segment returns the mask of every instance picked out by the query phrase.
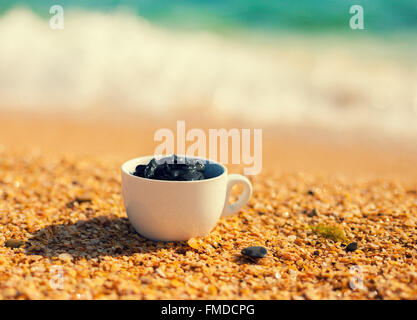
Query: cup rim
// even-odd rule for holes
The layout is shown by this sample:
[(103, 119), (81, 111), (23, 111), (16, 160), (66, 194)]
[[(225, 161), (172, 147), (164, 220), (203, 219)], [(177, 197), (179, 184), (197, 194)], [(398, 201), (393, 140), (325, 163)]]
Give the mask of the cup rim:
[[(196, 183), (202, 183), (215, 180), (221, 178), (228, 173), (227, 168), (222, 164), (212, 160), (195, 156), (188, 156), (177, 154), (178, 157), (186, 157), (192, 159), (196, 159), (206, 161), (213, 164), (219, 165), (224, 171), (219, 175), (211, 178), (200, 180), (187, 181), (167, 180), (150, 179), (136, 176), (131, 173), (126, 167), (132, 163), (138, 162), (142, 159), (147, 158), (150, 160), (156, 156), (152, 155), (143, 156), (131, 159), (124, 162), (121, 166), (121, 171), (129, 176), (133, 178), (152, 183), (179, 183), (183, 184)], [(172, 155), (163, 155), (168, 157)]]

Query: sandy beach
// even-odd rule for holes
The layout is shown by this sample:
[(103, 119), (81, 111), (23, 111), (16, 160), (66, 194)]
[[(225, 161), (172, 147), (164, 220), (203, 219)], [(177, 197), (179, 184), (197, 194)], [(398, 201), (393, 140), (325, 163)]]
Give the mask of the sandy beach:
[[(321, 134), (290, 130), (264, 130), (262, 174), (250, 177), (255, 192), (249, 202), (236, 216), (222, 219), (208, 237), (184, 242), (154, 242), (146, 240), (134, 231), (126, 217), (120, 192), (120, 164), (129, 158), (154, 153), (153, 134), (156, 128), (173, 126), (173, 122), (142, 119), (112, 121), (39, 116), (25, 117), (10, 114), (1, 116), (0, 128), (0, 299), (417, 299), (417, 231), (417, 158), (412, 147), (393, 142), (380, 144), (358, 137), (334, 134), (332, 140), (320, 138)], [(244, 247), (260, 244), (268, 249), (268, 255), (259, 261), (248, 260), (239, 253)], [(342, 232), (344, 240), (330, 238), (315, 227), (322, 225), (331, 226)], [(357, 241), (358, 249), (348, 253), (346, 244)], [(242, 172), (239, 166), (230, 167), (231, 172)], [(187, 124), (195, 127), (199, 124), (191, 120)]]
[[(327, 0), (319, 2), (234, 1), (229, 3), (216, 1), (155, 2), (151, 1), (70, 1), (51, 7), (48, 1), (11, 0), (0, 4), (0, 299), (398, 299), (417, 299), (417, 81), (416, 8), (413, 1), (363, 1), (357, 4)], [(120, 165), (131, 158), (154, 154), (157, 144), (153, 134), (162, 127), (175, 130), (178, 121), (185, 120), (186, 129), (201, 128), (206, 137), (209, 129), (262, 129), (262, 172), (248, 177), (253, 185), (253, 196), (237, 215), (221, 219), (207, 237), (178, 242), (156, 242), (147, 240), (133, 229), (126, 214), (121, 193)], [(254, 245), (267, 248), (267, 256), (254, 261), (241, 254), (241, 250)], [(230, 173), (242, 173), (245, 166), (226, 164)], [(231, 192), (235, 201), (240, 191), (238, 187)]]

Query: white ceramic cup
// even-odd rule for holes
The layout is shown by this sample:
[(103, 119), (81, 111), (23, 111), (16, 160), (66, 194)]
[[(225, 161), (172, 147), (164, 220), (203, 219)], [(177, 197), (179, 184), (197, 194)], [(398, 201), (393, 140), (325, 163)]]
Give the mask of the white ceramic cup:
[[(124, 203), (129, 220), (137, 232), (148, 239), (166, 241), (178, 241), (187, 240), (193, 237), (207, 235), (215, 226), (220, 217), (230, 215), (238, 211), (247, 203), (252, 193), (252, 187), (250, 181), (244, 176), (237, 174), (228, 174), (225, 166), (212, 161), (187, 156), (187, 158), (207, 161), (205, 175), (208, 179), (193, 181), (177, 181), (157, 180), (138, 177), (132, 174), (135, 170), (136, 166), (140, 164), (147, 165), (154, 156), (146, 156), (127, 161), (121, 166), (122, 178), (122, 190)], [(244, 188), (238, 200), (234, 204), (229, 203), (231, 189), (236, 184), (242, 184)]]

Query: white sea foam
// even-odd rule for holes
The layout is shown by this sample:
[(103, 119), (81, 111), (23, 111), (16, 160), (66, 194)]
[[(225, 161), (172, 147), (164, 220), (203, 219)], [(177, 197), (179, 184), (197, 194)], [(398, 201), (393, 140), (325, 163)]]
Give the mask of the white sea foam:
[(50, 30), (49, 22), (24, 9), (15, 9), (0, 18), (0, 106), (24, 110), (76, 112), (99, 106), (117, 111), (149, 112), (161, 115), (182, 107), (204, 107), (223, 117), (240, 117), (261, 124), (316, 124), (335, 128), (370, 127), (392, 132), (417, 134), (417, 64), (378, 56), (374, 59), (351, 54), (345, 48), (325, 44), (314, 47), (295, 42), (276, 42), (262, 45), (253, 41), (233, 40), (207, 33), (175, 32), (159, 28), (134, 16), (123, 12), (108, 14), (89, 12), (65, 12), (65, 30)]

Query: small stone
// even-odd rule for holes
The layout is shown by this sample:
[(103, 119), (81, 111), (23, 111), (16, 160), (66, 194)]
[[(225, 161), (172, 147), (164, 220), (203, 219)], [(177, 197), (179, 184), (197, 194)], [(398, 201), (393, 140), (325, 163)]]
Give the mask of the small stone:
[(308, 189), (308, 195), (310, 195), (314, 196), (315, 195), (314, 191), (310, 189), (309, 191)]
[(71, 254), (65, 253), (63, 253), (59, 255), (58, 258), (63, 261), (69, 262), (72, 261), (73, 257)]
[(81, 195), (76, 197), (74, 201), (79, 203), (79, 204), (88, 202), (89, 203), (93, 202), (92, 201), (91, 196), (87, 194), (83, 194)]
[(205, 179), (204, 173), (206, 168), (205, 164), (188, 158), (181, 157), (174, 155), (169, 157), (157, 160), (155, 157), (146, 165), (138, 165), (132, 174), (139, 177), (151, 179), (161, 180), (184, 181), (188, 181), (201, 180)]
[(163, 278), (167, 278), (166, 277), (165, 273), (160, 269), (158, 267), (155, 271)]
[(265, 257), (267, 253), (267, 249), (261, 246), (251, 246), (253, 247), (248, 247), (243, 249), (241, 252), (244, 255), (253, 258), (261, 258)]
[(313, 254), (316, 256), (319, 256), (319, 251), (317, 250), (315, 250)]
[(196, 250), (200, 248), (201, 244), (201, 240), (197, 238), (192, 238), (188, 240), (187, 243), (191, 248), (196, 249)]
[(308, 218), (309, 217), (313, 217), (318, 215), (318, 212), (316, 208), (313, 209), (307, 213)]
[(24, 245), (25, 243), (25, 241), (17, 239), (10, 239), (5, 242), (5, 247), (14, 248), (18, 248)]
[(292, 242), (296, 240), (297, 237), (294, 235), (292, 235), (288, 237), (288, 240)]
[(90, 196), (87, 194), (83, 194), (81, 195), (74, 198), (76, 199), (69, 201), (70, 202), (66, 203), (66, 207), (70, 208), (74, 208), (76, 203), (78, 204), (87, 203), (91, 203), (92, 201), (91, 196)]
[(351, 242), (353, 243), (348, 244), (346, 248), (347, 253), (348, 252), (352, 252), (358, 249), (358, 246), (357, 242)]

